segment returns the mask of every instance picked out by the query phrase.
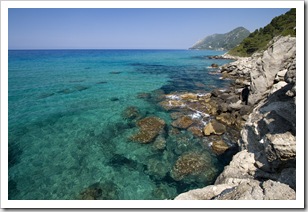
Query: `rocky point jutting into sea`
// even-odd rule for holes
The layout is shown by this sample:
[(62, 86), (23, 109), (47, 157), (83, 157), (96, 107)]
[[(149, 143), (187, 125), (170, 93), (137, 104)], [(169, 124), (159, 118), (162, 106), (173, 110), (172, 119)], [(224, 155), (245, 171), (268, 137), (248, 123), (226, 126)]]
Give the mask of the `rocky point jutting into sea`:
[[(210, 94), (202, 96), (185, 95), (186, 101), (201, 100), (192, 110), (196, 110), (203, 105), (216, 117), (206, 124), (203, 131), (206, 136), (213, 133), (220, 135), (225, 133), (227, 125), (236, 125), (240, 130), (240, 135), (237, 141), (239, 152), (234, 155), (230, 163), (218, 177), (213, 185), (198, 189), (188, 191), (177, 196), (174, 200), (275, 200), (290, 200), (296, 198), (296, 41), (295, 37), (275, 37), (264, 52), (256, 53), (249, 57), (244, 58), (231, 56), (226, 54), (222, 57), (235, 59), (237, 60), (219, 68), (223, 78), (235, 79), (228, 90), (215, 90)], [(249, 105), (244, 105), (239, 98), (241, 91), (247, 83), (250, 87)], [(212, 148), (220, 151), (228, 149), (228, 145), (219, 140), (212, 143)], [(164, 107), (181, 106), (180, 100), (174, 100)], [(191, 129), (194, 133), (199, 133), (196, 129)]]

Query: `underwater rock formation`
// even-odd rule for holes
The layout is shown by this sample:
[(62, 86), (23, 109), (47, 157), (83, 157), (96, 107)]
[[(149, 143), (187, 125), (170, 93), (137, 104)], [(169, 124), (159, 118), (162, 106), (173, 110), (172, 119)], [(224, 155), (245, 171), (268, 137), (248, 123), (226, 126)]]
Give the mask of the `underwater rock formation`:
[(132, 120), (135, 119), (140, 116), (140, 112), (138, 108), (134, 106), (130, 106), (126, 108), (122, 113), (123, 114), (121, 114), (124, 119)]
[(185, 176), (190, 175), (197, 175), (207, 170), (211, 165), (211, 159), (209, 155), (203, 153), (203, 154), (196, 152), (190, 152), (180, 156), (173, 167), (171, 172), (171, 176), (176, 180), (180, 180), (184, 178)]
[(93, 184), (86, 188), (79, 194), (78, 199), (83, 200), (116, 200), (118, 199), (118, 195), (119, 189), (116, 184), (111, 181), (104, 181), (102, 182), (98, 182)]
[(160, 133), (164, 129), (165, 125), (165, 121), (162, 119), (157, 117), (151, 116), (153, 117), (147, 117), (138, 121), (137, 124), (138, 128), (139, 126), (139, 131), (135, 134), (130, 137), (130, 140), (135, 141), (141, 143), (148, 143), (153, 141)]
[(174, 127), (182, 129), (186, 129), (193, 124), (193, 120), (188, 116), (183, 116), (179, 118), (172, 122), (171, 125)]

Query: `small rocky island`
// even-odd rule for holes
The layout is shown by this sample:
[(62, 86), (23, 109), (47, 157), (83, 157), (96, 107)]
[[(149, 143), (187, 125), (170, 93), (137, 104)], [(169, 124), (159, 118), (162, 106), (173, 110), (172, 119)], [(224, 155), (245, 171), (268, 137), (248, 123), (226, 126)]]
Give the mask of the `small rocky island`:
[[(187, 102), (203, 102), (199, 104), (191, 104), (190, 109), (201, 111), (200, 107), (206, 107), (215, 118), (205, 125), (203, 132), (205, 136), (213, 134), (220, 135), (226, 131), (226, 126), (235, 126), (240, 130), (240, 135), (237, 141), (239, 152), (234, 155), (230, 163), (218, 177), (213, 185), (198, 189), (188, 191), (177, 196), (174, 200), (296, 200), (296, 38), (288, 36), (278, 36), (272, 40), (265, 51), (256, 53), (249, 57), (235, 57), (225, 54), (225, 58), (232, 58), (236, 60), (219, 68), (222, 79), (234, 79), (228, 90), (214, 90), (210, 94), (202, 95), (187, 94), (180, 99), (169, 100), (167, 105), (162, 102), (162, 107), (179, 107), (184, 99)], [(247, 105), (243, 104), (239, 97), (241, 92), (245, 85), (249, 85), (250, 93)], [(224, 151), (230, 147), (221, 141), (213, 141), (212, 149), (218, 151)], [(202, 135), (202, 130), (192, 127), (191, 131)]]

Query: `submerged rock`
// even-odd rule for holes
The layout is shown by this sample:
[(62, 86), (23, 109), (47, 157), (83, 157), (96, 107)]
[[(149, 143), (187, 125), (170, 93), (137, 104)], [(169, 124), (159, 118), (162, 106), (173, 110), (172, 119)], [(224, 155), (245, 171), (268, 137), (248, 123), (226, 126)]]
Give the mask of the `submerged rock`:
[(82, 192), (81, 191), (80, 198), (82, 200), (95, 200), (99, 199), (102, 195), (102, 190), (101, 188), (91, 187), (89, 188), (88, 188)]
[(156, 117), (152, 116), (154, 117), (147, 117), (138, 121), (137, 124), (138, 128), (139, 126), (139, 131), (135, 134), (130, 137), (130, 140), (135, 141), (141, 143), (147, 143), (152, 142), (155, 138), (155, 137), (159, 135), (162, 130), (163, 130), (165, 126), (165, 122), (163, 119)]
[(140, 116), (140, 112), (138, 108), (134, 106), (130, 106), (128, 107), (122, 112), (122, 116), (124, 119), (128, 119), (131, 120), (135, 119)]
[(84, 200), (118, 200), (119, 198), (118, 196), (119, 190), (118, 186), (113, 182), (111, 181), (105, 181), (101, 182), (95, 183), (91, 185), (79, 194), (79, 199)]
[(152, 97), (150, 93), (138, 93), (137, 96), (137, 98), (144, 99), (150, 99)]
[(152, 192), (155, 199), (162, 200), (170, 199), (174, 198), (175, 195), (176, 197), (177, 192), (176, 187), (171, 186), (167, 183), (162, 183), (158, 185)]
[(203, 137), (203, 132), (201, 128), (197, 126), (192, 126), (187, 129), (187, 130), (193, 134), (195, 136), (199, 137)]
[(166, 164), (167, 163), (158, 159), (153, 159), (153, 158), (149, 160), (147, 166), (147, 172), (151, 175), (155, 177), (157, 179), (161, 179), (165, 177), (171, 167)]
[(68, 89), (65, 89), (57, 91), (57, 93), (62, 94), (67, 94), (75, 92), (73, 91), (75, 90)]
[(90, 88), (86, 86), (75, 86), (75, 89), (78, 91), (82, 91)]
[(57, 91), (57, 93), (62, 94), (68, 94), (78, 91), (82, 91), (90, 88), (90, 87), (78, 85), (73, 88), (72, 89), (68, 88), (61, 90)]
[(118, 196), (118, 192), (119, 190), (116, 184), (111, 181), (107, 181), (103, 182), (98, 182), (91, 185), (84, 190), (79, 194), (78, 199), (83, 200), (115, 200), (119, 199)]
[(195, 82), (194, 85), (199, 88), (205, 88), (206, 86), (206, 85), (200, 82)]
[(184, 178), (185, 176), (190, 175), (197, 175), (207, 170), (212, 164), (211, 165), (211, 160), (209, 155), (195, 152), (189, 152), (179, 157), (172, 169), (171, 174), (171, 175), (174, 179), (178, 181)]
[(104, 81), (100, 81), (100, 82), (95, 83), (97, 84), (106, 84), (108, 82)]
[(109, 99), (111, 100), (109, 101), (119, 101), (119, 98), (115, 97), (113, 97)]
[(186, 129), (193, 124), (194, 121), (188, 116), (184, 116), (180, 118), (179, 118), (171, 123), (172, 126), (178, 128), (182, 129)]
[(153, 147), (158, 150), (162, 150), (165, 149), (166, 145), (166, 140), (163, 136), (159, 135), (155, 140), (153, 144)]
[(118, 71), (111, 71), (113, 72), (109, 72), (109, 74), (119, 74), (123, 72)]
[(171, 119), (175, 120), (185, 115), (181, 112), (173, 112), (171, 113), (170, 114)]
[(171, 126), (171, 128), (169, 125), (168, 130), (168, 134), (171, 135), (175, 135), (180, 134), (180, 133), (179, 129), (175, 128)]
[(54, 95), (56, 93), (44, 93), (40, 95), (39, 94), (38, 99), (41, 99), (49, 97)]

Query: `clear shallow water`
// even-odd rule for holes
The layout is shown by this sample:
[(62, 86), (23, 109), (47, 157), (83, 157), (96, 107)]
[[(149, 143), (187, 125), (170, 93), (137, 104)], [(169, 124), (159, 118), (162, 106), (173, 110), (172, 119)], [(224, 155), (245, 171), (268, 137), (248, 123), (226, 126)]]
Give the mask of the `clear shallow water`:
[[(160, 93), (187, 92), (185, 91), (204, 92), (209, 91), (216, 87), (225, 87), (229, 82), (220, 80), (218, 75), (208, 74), (212, 70), (208, 68), (213, 62), (221, 65), (229, 61), (223, 60), (209, 60), (204, 56), (221, 54), (224, 52), (176, 50), (45, 50), (33, 51), (9, 51), (9, 121), (9, 199), (79, 199), (92, 192), (96, 193), (97, 199), (171, 199), (181, 192), (211, 184), (223, 167), (224, 163), (215, 157), (202, 141), (183, 130), (179, 135), (165, 134), (166, 147), (162, 149), (155, 149), (152, 144), (141, 144), (133, 142), (128, 139), (137, 129), (135, 121), (123, 118), (123, 112), (128, 107), (133, 106), (138, 108), (141, 117), (155, 116), (164, 120), (169, 128), (171, 121), (170, 114), (157, 105)], [(192, 152), (203, 155), (209, 162), (208, 172), (203, 176), (190, 176), (175, 180), (170, 173), (179, 157)], [(147, 92), (158, 98), (146, 99), (139, 96)]]

